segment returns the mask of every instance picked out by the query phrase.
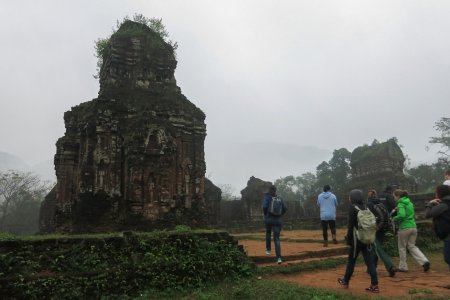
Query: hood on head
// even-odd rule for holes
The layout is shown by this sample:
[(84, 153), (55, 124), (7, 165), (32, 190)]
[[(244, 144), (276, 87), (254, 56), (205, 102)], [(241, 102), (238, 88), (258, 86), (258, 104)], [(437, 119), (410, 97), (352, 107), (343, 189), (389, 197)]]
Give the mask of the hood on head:
[(357, 189), (350, 191), (350, 200), (351, 204), (363, 204), (364, 198), (362, 191), (358, 189)]

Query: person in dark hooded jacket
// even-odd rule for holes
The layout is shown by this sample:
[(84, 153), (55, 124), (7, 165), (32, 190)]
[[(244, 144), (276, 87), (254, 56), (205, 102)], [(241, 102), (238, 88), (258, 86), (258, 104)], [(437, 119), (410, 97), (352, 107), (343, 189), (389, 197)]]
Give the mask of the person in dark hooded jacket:
[[(375, 268), (377, 267), (378, 257), (382, 260), (386, 269), (388, 272), (390, 277), (394, 277), (396, 273), (396, 269), (390, 257), (384, 250), (382, 246), (384, 242), (385, 238), (386, 229), (383, 225), (377, 230), (376, 234), (375, 247), (375, 251), (376, 255), (373, 255)], [(380, 200), (377, 196), (376, 190), (369, 190), (368, 194), (367, 205), (369, 209), (373, 212), (375, 211), (375, 206), (380, 204), (384, 206), (387, 212), (389, 211)]]
[(436, 199), (431, 200), (426, 206), (425, 217), (428, 218), (433, 218), (434, 225), (438, 231), (442, 240), (443, 240), (444, 244), (443, 255), (444, 253), (444, 261), (448, 264), (450, 270), (450, 186), (445, 184), (436, 186)]
[(264, 196), (262, 205), (266, 230), (266, 255), (271, 256), (271, 234), (273, 230), (273, 238), (275, 247), (275, 251), (277, 259), (277, 263), (280, 264), (282, 263), (281, 248), (280, 235), (282, 227), (282, 216), (287, 212), (287, 208), (283, 200), (282, 203), (282, 214), (279, 216), (274, 215), (269, 212), (269, 207), (274, 197), (278, 197), (276, 191), (277, 191), (276, 186), (272, 185), (269, 190)]
[(377, 273), (373, 262), (374, 249), (373, 245), (368, 246), (362, 243), (356, 238), (355, 233), (358, 225), (357, 218), (358, 210), (355, 208), (357, 207), (361, 210), (365, 210), (364, 200), (362, 190), (351, 190), (349, 199), (350, 203), (348, 215), (348, 222), (346, 239), (349, 246), (348, 253), (348, 260), (344, 277), (338, 278), (338, 282), (342, 287), (347, 288), (349, 287), (350, 280), (353, 274), (357, 258), (360, 251), (362, 254), (368, 271), (371, 278), (371, 285), (365, 290), (374, 293), (379, 293), (378, 280)]

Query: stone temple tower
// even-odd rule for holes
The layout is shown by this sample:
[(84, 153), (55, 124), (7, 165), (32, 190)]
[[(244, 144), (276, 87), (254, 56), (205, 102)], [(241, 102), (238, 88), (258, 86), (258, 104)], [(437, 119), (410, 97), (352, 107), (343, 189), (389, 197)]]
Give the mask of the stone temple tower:
[(111, 37), (103, 57), (103, 63), (100, 73), (100, 89), (98, 98), (80, 104), (64, 114), (66, 133), (57, 141), (54, 161), (57, 179), (57, 185), (47, 199), (51, 218), (45, 218), (45, 204), (41, 210), (41, 229), (45, 231), (74, 232), (169, 228), (178, 224), (185, 224), (193, 227), (203, 225), (207, 219), (204, 200), (205, 161), (204, 156), (204, 142), (206, 134), (205, 114), (187, 99), (176, 84), (174, 73), (177, 64), (173, 47), (164, 41), (159, 35), (143, 24), (127, 21)]

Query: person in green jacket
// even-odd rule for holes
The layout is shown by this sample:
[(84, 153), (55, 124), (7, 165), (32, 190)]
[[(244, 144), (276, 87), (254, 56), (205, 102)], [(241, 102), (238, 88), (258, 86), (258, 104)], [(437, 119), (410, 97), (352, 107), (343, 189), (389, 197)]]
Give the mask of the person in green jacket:
[(430, 262), (415, 244), (417, 237), (417, 227), (415, 221), (415, 213), (413, 204), (409, 198), (407, 191), (398, 189), (394, 191), (394, 198), (396, 202), (396, 211), (397, 215), (392, 219), (399, 223), (398, 239), (399, 259), (399, 267), (397, 271), (402, 272), (407, 272), (408, 270), (406, 255), (406, 248), (410, 252), (413, 257), (423, 268), (424, 272), (427, 272), (430, 268)]

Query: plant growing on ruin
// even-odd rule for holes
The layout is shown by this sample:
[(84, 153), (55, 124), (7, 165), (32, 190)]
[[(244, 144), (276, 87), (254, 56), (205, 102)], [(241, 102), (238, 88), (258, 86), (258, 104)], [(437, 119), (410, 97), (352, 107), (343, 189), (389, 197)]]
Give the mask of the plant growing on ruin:
[(111, 36), (119, 29), (124, 22), (132, 20), (133, 21), (147, 26), (155, 32), (167, 43), (172, 47), (174, 51), (174, 55), (176, 54), (175, 50), (179, 47), (177, 43), (169, 39), (169, 34), (164, 25), (161, 18), (148, 18), (141, 14), (135, 14), (131, 20), (127, 15), (122, 21), (116, 20), (116, 28), (112, 28), (112, 33), (109, 37), (105, 38), (100, 38), (96, 40), (94, 45), (95, 51), (95, 55), (97, 58), (97, 71), (93, 78), (98, 79), (100, 75), (100, 71), (103, 64), (103, 58), (109, 54), (110, 40)]

